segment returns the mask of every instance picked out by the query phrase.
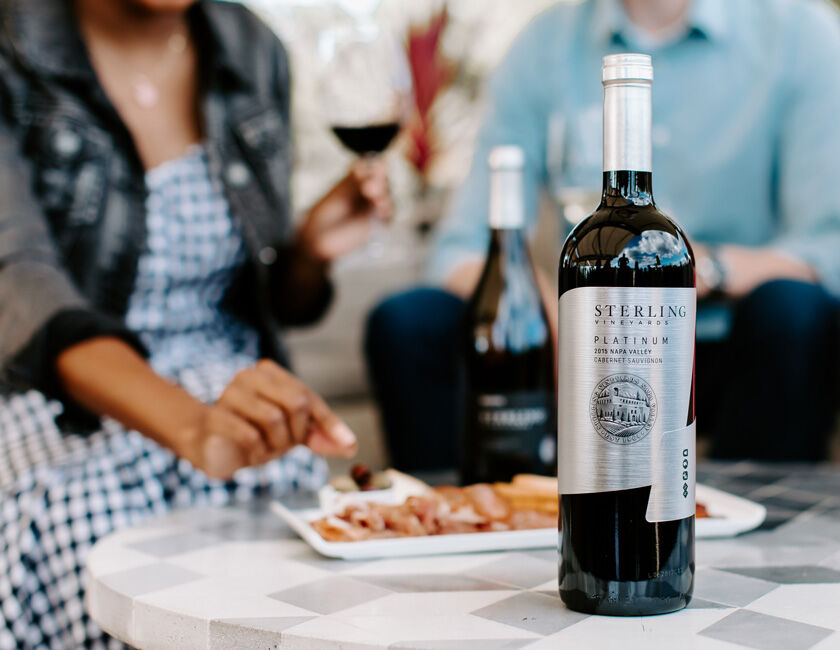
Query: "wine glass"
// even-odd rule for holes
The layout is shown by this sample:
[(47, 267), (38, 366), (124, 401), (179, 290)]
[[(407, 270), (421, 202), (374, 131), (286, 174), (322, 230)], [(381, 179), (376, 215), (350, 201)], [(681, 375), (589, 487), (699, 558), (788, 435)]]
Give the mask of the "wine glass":
[[(389, 146), (410, 114), (411, 100), (411, 76), (404, 49), (400, 40), (373, 20), (358, 16), (351, 23), (324, 31), (319, 38), (318, 51), (323, 63), (323, 71), (320, 88), (323, 118), (345, 148), (364, 159), (372, 159), (382, 154)], [(364, 252), (369, 257), (383, 262), (389, 250), (389, 236), (383, 223), (378, 220), (374, 222), (370, 238)]]
[(600, 105), (593, 110), (587, 109), (576, 114), (556, 112), (549, 116), (547, 127), (546, 144), (547, 168), (551, 193), (565, 222), (566, 231), (594, 211), (601, 198), (602, 167), (601, 162), (601, 118)]

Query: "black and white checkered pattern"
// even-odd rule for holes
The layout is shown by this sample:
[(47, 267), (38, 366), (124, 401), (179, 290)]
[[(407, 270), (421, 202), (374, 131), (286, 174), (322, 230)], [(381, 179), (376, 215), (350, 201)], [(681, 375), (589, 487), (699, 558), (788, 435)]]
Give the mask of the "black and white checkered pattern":
[[(301, 447), (263, 468), (242, 470), (232, 482), (213, 481), (150, 440), (106, 418), (101, 430), (87, 437), (60, 433), (53, 420), (62, 407), (36, 391), (0, 398), (0, 525), (0, 649), (102, 647), (120, 647), (85, 616), (83, 604), (85, 560), (93, 542), (109, 532), (187, 504), (222, 504), (249, 500), (258, 495), (317, 488), (326, 477), (325, 463)], [(218, 183), (211, 178), (203, 149), (197, 146), (186, 154), (147, 173), (148, 248), (141, 258), (126, 321), (151, 350), (150, 365), (204, 401), (214, 400), (237, 371), (253, 363), (258, 355), (258, 334), (218, 308), (236, 268), (244, 262), (244, 247)]]
[(186, 157), (164, 164), (146, 174), (149, 193), (147, 204), (147, 252), (138, 263), (138, 275), (126, 317), (127, 326), (138, 333), (152, 353), (151, 365), (161, 374), (170, 375), (192, 366), (196, 360), (222, 362), (228, 366), (232, 360), (252, 362), (257, 356), (259, 344), (257, 332), (218, 308), (233, 271), (246, 260), (243, 243), (230, 215), (228, 205), (220, 185), (211, 179), (203, 150), (197, 146)]
[(56, 426), (55, 417), (61, 413), (63, 407), (57, 402), (48, 400), (42, 393), (35, 390), (24, 393), (0, 396), (0, 489), (13, 489), (16, 478), (31, 468), (45, 463), (59, 461), (74, 450), (83, 448), (87, 445), (84, 437), (73, 435), (63, 435)]
[[(653, 650), (688, 648), (711, 650), (838, 650), (840, 639), (840, 469), (827, 466), (741, 463), (703, 463), (697, 470), (701, 481), (762, 502), (768, 507), (768, 521), (758, 530), (733, 538), (697, 540), (695, 594), (687, 609), (666, 616), (638, 617), (591, 616), (566, 609), (558, 597), (557, 549), (343, 561), (319, 556), (274, 514), (268, 504), (254, 503), (247, 508), (189, 509), (157, 519), (151, 525), (111, 534), (94, 547), (88, 566), (88, 609), (101, 624), (135, 647), (222, 648), (357, 648), (391, 650), (522, 650), (592, 649)], [(284, 500), (292, 508), (312, 506), (301, 493)]]

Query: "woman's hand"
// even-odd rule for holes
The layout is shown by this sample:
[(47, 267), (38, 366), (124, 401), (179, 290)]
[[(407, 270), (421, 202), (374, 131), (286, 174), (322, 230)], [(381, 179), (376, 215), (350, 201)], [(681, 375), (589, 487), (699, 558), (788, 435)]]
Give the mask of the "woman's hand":
[(262, 360), (252, 367), (238, 373), (214, 405), (207, 408), (196, 423), (186, 430), (186, 458), (212, 478), (227, 479), (243, 467), (263, 464), (281, 456), (295, 446), (302, 444), (309, 446), (314, 452), (325, 455), (352, 456), (356, 450), (355, 435), (329, 408), (321, 398), (288, 372), (272, 361)]
[(389, 220), (394, 212), (390, 193), (390, 186), (382, 159), (365, 157), (354, 162), (349, 173), (330, 190), (308, 213), (299, 231), (299, 244), (310, 257), (323, 262), (329, 262), (355, 249), (368, 239), (374, 219)]

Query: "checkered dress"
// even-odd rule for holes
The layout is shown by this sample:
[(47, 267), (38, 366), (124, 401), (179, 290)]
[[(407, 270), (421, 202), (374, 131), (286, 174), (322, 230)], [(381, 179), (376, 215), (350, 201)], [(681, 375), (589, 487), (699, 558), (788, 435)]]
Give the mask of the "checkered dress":
[[(149, 439), (105, 418), (101, 430), (87, 437), (59, 432), (54, 419), (63, 407), (35, 391), (0, 398), (0, 649), (35, 648), (120, 647), (85, 616), (83, 604), (85, 559), (95, 540), (116, 529), (137, 524), (174, 507), (247, 501), (257, 495), (279, 494), (297, 488), (316, 489), (326, 477), (325, 463), (301, 447), (262, 468), (241, 470), (232, 482), (213, 481)], [(151, 366), (205, 402), (214, 400), (237, 371), (254, 363), (258, 354), (258, 333), (219, 308), (235, 270), (245, 262), (244, 247), (219, 183), (210, 176), (204, 150), (197, 145), (182, 157), (147, 172), (147, 248), (139, 262), (136, 283), (126, 316), (127, 327), (137, 332), (150, 351)]]

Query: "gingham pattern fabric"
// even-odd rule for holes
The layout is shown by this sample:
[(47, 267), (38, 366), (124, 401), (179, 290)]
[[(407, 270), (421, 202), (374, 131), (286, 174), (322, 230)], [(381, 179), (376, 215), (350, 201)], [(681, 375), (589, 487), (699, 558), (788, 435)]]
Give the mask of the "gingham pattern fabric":
[(149, 194), (147, 201), (147, 253), (139, 260), (137, 278), (126, 316), (126, 325), (138, 334), (151, 352), (151, 364), (159, 374), (171, 375), (191, 366), (199, 359), (204, 363), (216, 362), (249, 364), (257, 357), (259, 342), (257, 332), (218, 308), (232, 274), (246, 260), (243, 243), (233, 222), (221, 187), (212, 182), (203, 148), (195, 147), (184, 157), (164, 164), (148, 172), (146, 178)]
[[(317, 489), (326, 478), (325, 463), (301, 447), (265, 467), (240, 471), (233, 482), (213, 481), (149, 439), (106, 418), (100, 431), (88, 436), (60, 433), (53, 420), (62, 407), (36, 391), (0, 398), (0, 525), (0, 650), (16, 648), (101, 648), (122, 646), (102, 632), (84, 613), (84, 568), (88, 552), (95, 541), (110, 531), (140, 522), (177, 506), (245, 502), (259, 495), (279, 495), (295, 489)], [(219, 184), (211, 178), (203, 149), (195, 146), (185, 155), (147, 173), (147, 248), (139, 263), (135, 289), (125, 320), (149, 348), (151, 366), (206, 402), (215, 399), (237, 371), (255, 362), (258, 354), (258, 334), (220, 309), (220, 302), (246, 252)]]

